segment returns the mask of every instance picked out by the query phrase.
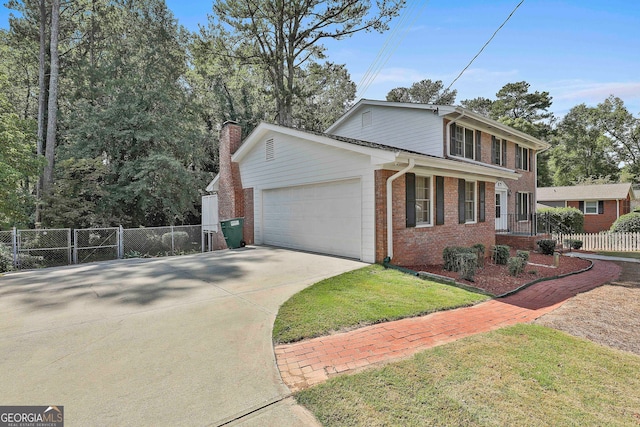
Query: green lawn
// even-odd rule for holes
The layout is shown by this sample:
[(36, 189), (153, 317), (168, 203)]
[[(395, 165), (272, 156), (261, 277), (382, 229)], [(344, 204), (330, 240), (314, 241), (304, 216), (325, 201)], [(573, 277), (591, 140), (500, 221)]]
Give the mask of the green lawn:
[(323, 384), (297, 393), (296, 400), (311, 410), (324, 426), (575, 426), (640, 426), (640, 357), (595, 344), (552, 329), (533, 325), (517, 325), (486, 334), (481, 334), (423, 352), (408, 360), (356, 374), (336, 377)]
[(640, 252), (610, 252), (600, 251), (602, 252), (596, 252), (601, 255), (602, 255), (618, 257), (622, 257), (640, 259)]
[(339, 275), (319, 282), (295, 295), (281, 306), (274, 324), (273, 337), (275, 343), (286, 343), (319, 336), (335, 331), (435, 312), (470, 305), (489, 299), (489, 296), (455, 287), (421, 279), (392, 269), (385, 269), (377, 264)]

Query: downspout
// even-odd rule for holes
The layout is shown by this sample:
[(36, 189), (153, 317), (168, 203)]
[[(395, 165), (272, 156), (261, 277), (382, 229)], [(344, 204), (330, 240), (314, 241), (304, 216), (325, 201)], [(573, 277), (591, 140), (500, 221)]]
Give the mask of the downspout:
[(466, 115), (465, 114), (464, 112), (459, 112), (460, 115), (454, 119), (453, 119), (447, 124), (446, 128), (445, 153), (445, 157), (451, 157), (452, 155), (450, 150), (451, 148), (451, 126)]
[(408, 166), (388, 178), (386, 182), (387, 210), (387, 259), (389, 263), (393, 257), (393, 220), (392, 197), (392, 184), (394, 180), (403, 175), (415, 167), (415, 160), (411, 157), (409, 160)]

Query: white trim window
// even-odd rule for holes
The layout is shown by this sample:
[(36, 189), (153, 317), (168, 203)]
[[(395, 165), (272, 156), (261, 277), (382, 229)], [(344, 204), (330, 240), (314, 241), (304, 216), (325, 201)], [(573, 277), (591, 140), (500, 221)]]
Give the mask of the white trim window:
[(503, 139), (498, 138), (492, 135), (492, 162), (493, 164), (506, 167), (506, 157), (507, 141)]
[(532, 193), (524, 192), (516, 192), (516, 213), (518, 221), (527, 221), (531, 212), (531, 205)]
[(416, 225), (419, 226), (432, 225), (432, 203), (433, 199), (432, 194), (432, 181), (431, 177), (423, 176), (416, 176), (415, 198), (416, 218)]
[(604, 200), (586, 200), (579, 202), (579, 210), (583, 212), (586, 215), (599, 215), (604, 214)]
[(525, 147), (520, 146), (516, 144), (516, 168), (521, 170), (530, 171), (530, 156), (531, 150)]
[(463, 126), (453, 125), (451, 131), (451, 140), (450, 151), (452, 156), (462, 157), (470, 159), (475, 159), (476, 136), (475, 135), (476, 131), (462, 127)]
[(585, 201), (584, 204), (584, 214), (598, 214), (598, 201)]
[(476, 221), (476, 181), (465, 181), (465, 220), (467, 223)]

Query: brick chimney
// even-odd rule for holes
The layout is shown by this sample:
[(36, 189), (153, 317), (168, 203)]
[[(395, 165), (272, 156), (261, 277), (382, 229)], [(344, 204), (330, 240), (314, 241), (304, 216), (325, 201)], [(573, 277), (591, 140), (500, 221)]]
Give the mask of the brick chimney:
[(243, 192), (240, 174), (239, 165), (231, 161), (231, 157), (236, 151), (242, 143), (241, 134), (241, 127), (236, 123), (232, 121), (227, 121), (222, 125), (219, 138), (219, 188), (218, 192), (219, 214), (220, 221), (244, 216), (244, 209)]

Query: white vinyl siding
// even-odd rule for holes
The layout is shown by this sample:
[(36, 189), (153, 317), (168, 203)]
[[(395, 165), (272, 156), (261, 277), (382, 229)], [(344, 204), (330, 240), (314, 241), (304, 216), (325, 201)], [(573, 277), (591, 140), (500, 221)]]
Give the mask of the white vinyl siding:
[[(359, 179), (361, 190), (361, 210), (362, 218), (360, 226), (361, 246), (361, 259), (366, 262), (375, 262), (375, 198), (374, 167), (371, 163), (370, 156), (307, 140), (301, 140), (291, 136), (269, 131), (264, 140), (273, 139), (278, 153), (272, 161), (265, 161), (265, 142), (258, 143), (240, 160), (240, 170), (243, 188), (254, 188), (254, 233), (256, 245), (264, 243), (264, 226), (262, 193), (266, 190), (325, 183), (353, 179)], [(360, 126), (360, 115), (358, 121)]]
[[(361, 114), (354, 114), (334, 130), (333, 134), (340, 136), (378, 143), (434, 156), (442, 157), (444, 133), (443, 128), (443, 119), (429, 110), (415, 110), (407, 108), (395, 108), (380, 106), (368, 106), (366, 111)], [(363, 125), (366, 123), (364, 114), (370, 113), (371, 124)]]

